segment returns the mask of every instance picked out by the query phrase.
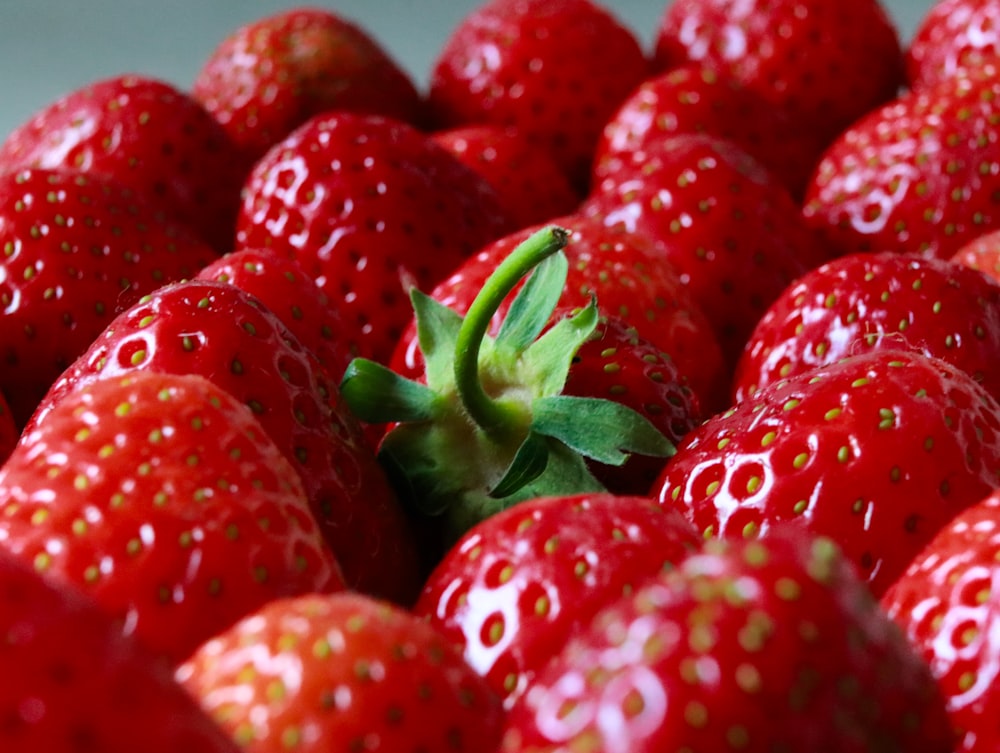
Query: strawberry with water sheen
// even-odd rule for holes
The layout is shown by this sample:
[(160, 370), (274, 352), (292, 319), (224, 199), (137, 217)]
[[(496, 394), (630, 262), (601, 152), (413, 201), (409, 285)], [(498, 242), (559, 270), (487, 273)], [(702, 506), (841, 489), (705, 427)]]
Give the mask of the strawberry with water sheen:
[(957, 250), (950, 261), (981, 271), (1000, 284), (1000, 228), (976, 237)]
[(344, 588), (342, 576), (311, 515), (299, 476), (247, 407), (200, 376), (138, 373), (95, 381), (66, 396), (26, 435), (0, 470), (0, 547), (52, 578), (75, 586), (99, 603), (125, 630), (155, 653), (178, 663), (204, 640), (269, 600), (286, 595)]
[(971, 376), (944, 361), (909, 351), (875, 350), (771, 384), (689, 433), (665, 467), (654, 492), (662, 504), (682, 509), (700, 532), (725, 538), (767, 537), (773, 527), (786, 523), (835, 540), (876, 594), (880, 594), (901, 574), (910, 561), (946, 522), (1000, 484), (1000, 404)]
[(177, 671), (177, 678), (246, 753), (282, 753), (291, 747), (302, 753), (374, 750), (446, 753), (492, 750), (499, 739), (504, 718), (499, 700), (435, 629), (405, 610), (358, 594), (342, 593), (275, 600), (199, 647)]
[(995, 62), (1000, 51), (1000, 7), (992, 0), (936, 0), (918, 24), (906, 53), (907, 84), (914, 89), (932, 87), (944, 80), (981, 67), (986, 63)]

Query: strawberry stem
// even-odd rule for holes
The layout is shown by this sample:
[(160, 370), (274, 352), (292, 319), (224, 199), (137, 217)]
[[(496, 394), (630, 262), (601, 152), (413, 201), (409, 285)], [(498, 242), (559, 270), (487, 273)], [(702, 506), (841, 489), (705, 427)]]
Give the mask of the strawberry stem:
[(487, 393), (480, 378), (479, 357), (483, 339), (498, 308), (523, 277), (547, 258), (565, 247), (568, 241), (568, 231), (558, 227), (548, 227), (533, 234), (502, 262), (488, 279), (470, 307), (457, 336), (454, 361), (454, 375), (457, 391), (470, 418), (494, 441), (501, 442), (509, 440), (513, 431), (523, 430), (523, 424), (530, 420), (522, 405), (509, 401), (497, 401)]

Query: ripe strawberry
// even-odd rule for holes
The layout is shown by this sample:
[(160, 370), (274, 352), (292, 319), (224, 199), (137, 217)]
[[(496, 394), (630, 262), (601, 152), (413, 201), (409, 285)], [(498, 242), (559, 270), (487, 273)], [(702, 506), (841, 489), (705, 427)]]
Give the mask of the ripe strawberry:
[(190, 276), (217, 256), (212, 249), (132, 190), (108, 178), (41, 169), (0, 173), (0, 389), (5, 393), (17, 424), (22, 427), (50, 385), (120, 311), (167, 282)]
[(623, 103), (606, 125), (595, 151), (594, 166), (595, 183), (605, 176), (608, 161), (627, 159), (632, 152), (646, 149), (650, 143), (682, 134), (700, 133), (730, 141), (760, 162), (796, 197), (801, 195), (825, 145), (811, 130), (802, 128), (800, 123), (783, 110), (776, 108), (759, 92), (747, 87), (713, 68), (695, 64), (685, 64), (645, 81)]
[(405, 611), (361, 595), (344, 593), (329, 595), (307, 595), (273, 602), (201, 646), (176, 673), (189, 691), (247, 753), (279, 753), (293, 748), (302, 753), (373, 750), (437, 753), (492, 750), (500, 738), (503, 717), (499, 699), (432, 627)]
[(348, 346), (347, 336), (340, 314), (326, 296), (294, 261), (268, 250), (247, 248), (226, 255), (203, 267), (194, 278), (202, 280), (214, 280), (232, 285), (255, 297), (280, 318), (282, 322), (313, 355), (331, 376), (339, 378), (354, 354)]
[(469, 530), (430, 575), (414, 610), (461, 650), (467, 662), (486, 679), (508, 708), (532, 685), (533, 677), (570, 637), (583, 631), (600, 608), (641, 584), (663, 568), (675, 566), (700, 543), (696, 532), (677, 511), (665, 511), (646, 498), (594, 494), (531, 499), (497, 514)]
[(808, 223), (822, 232), (838, 255), (861, 251), (895, 251), (947, 258), (972, 238), (998, 226), (1000, 215), (996, 206), (1000, 199), (1000, 147), (995, 138), (995, 124), (1000, 116), (1000, 70), (985, 65), (975, 71), (922, 90), (909, 92), (855, 123), (828, 148), (807, 190), (803, 212)]
[(2, 392), (0, 392), (0, 465), (4, 462), (18, 441), (20, 431), (8, 404)]
[(654, 493), (663, 505), (678, 506), (703, 534), (730, 538), (767, 536), (771, 528), (785, 521), (836, 540), (877, 595), (884, 591), (943, 524), (1000, 484), (1000, 405), (974, 378), (943, 361), (910, 351), (875, 350), (771, 384), (691, 432), (665, 467)]
[(580, 201), (579, 196), (551, 154), (539, 144), (529, 140), (515, 129), (486, 124), (465, 126), (437, 132), (431, 135), (434, 140), (483, 177), (496, 191), (501, 204), (516, 227), (525, 227), (551, 220), (574, 211)]
[(1000, 375), (995, 367), (1000, 361), (1000, 282), (962, 265), (941, 260), (886, 252), (877, 254), (854, 254), (840, 257), (804, 275), (773, 303), (751, 336), (734, 379), (735, 400), (741, 400), (760, 387), (819, 366), (835, 363), (846, 356), (874, 349), (913, 349), (945, 360), (970, 374), (1000, 401)]
[(932, 87), (947, 79), (975, 70), (994, 60), (1000, 50), (1000, 8), (994, 0), (936, 0), (930, 6), (914, 33), (905, 57), (908, 83), (913, 90)]
[(990, 496), (963, 511), (943, 528), (883, 596), (881, 602), (887, 612), (901, 627), (930, 667), (944, 695), (958, 741), (956, 752), (994, 750), (1000, 742), (996, 721), (1000, 706), (1000, 667), (997, 662), (1000, 631), (1000, 593), (996, 590), (1000, 573), (1000, 494), (995, 489)]
[(687, 62), (697, 62), (724, 73), (756, 92), (798, 124), (803, 131), (811, 131), (827, 142), (856, 119), (894, 97), (904, 80), (903, 56), (897, 31), (879, 0), (814, 0), (806, 5), (796, 0), (676, 0), (667, 5), (656, 36), (655, 65), (662, 72)]
[(200, 374), (247, 405), (302, 479), (309, 505), (350, 586), (407, 602), (419, 589), (415, 546), (402, 511), (358, 424), (340, 399), (337, 386), (273, 313), (248, 293), (225, 283), (195, 280), (166, 285), (122, 313), (56, 383), (39, 412), (39, 421), (45, 422), (44, 411), (87, 383), (142, 371), (178, 374)]
[(186, 93), (163, 81), (135, 75), (123, 75), (95, 82), (71, 92), (42, 109), (0, 143), (0, 165), (7, 170), (24, 167), (68, 169), (109, 176), (158, 202), (160, 206), (188, 225), (221, 252), (231, 249), (240, 188), (248, 166), (220, 126), (204, 108)]
[(586, 190), (595, 146), (603, 126), (626, 96), (648, 76), (649, 64), (635, 36), (604, 7), (588, 0), (488, 0), (466, 16), (446, 41), (433, 66), (428, 103), (438, 128), (481, 123), (518, 128), (525, 137), (549, 151), (579, 190)]
[(1000, 283), (1000, 228), (975, 237), (956, 251), (952, 257), (951, 261), (980, 271)]
[(927, 668), (883, 613), (831, 540), (787, 532), (759, 542), (713, 542), (600, 612), (587, 630), (559, 650), (509, 715), (501, 752), (589, 750), (643, 753), (666, 751), (788, 751), (950, 753), (952, 740), (942, 699)]
[[(678, 373), (695, 395), (703, 411), (711, 411), (725, 403), (724, 384), (721, 354), (705, 314), (700, 310), (670, 264), (663, 261), (651, 242), (620, 227), (608, 227), (578, 214), (560, 217), (553, 223), (569, 232), (564, 252), (569, 262), (565, 291), (560, 303), (565, 307), (583, 307), (596, 295), (601, 313), (625, 322), (672, 361)], [(460, 314), (465, 314), (490, 275), (515, 248), (546, 226), (538, 225), (514, 232), (484, 247), (433, 289), (431, 297)], [(398, 344), (390, 366), (398, 373), (414, 378), (419, 377), (424, 369), (415, 327), (412, 323)], [(507, 308), (502, 303), (491, 325), (491, 334), (496, 334)]]
[(139, 748), (150, 753), (236, 753), (236, 748), (172, 677), (170, 670), (121, 633), (108, 616), (77, 592), (41, 577), (17, 558), (0, 551), (0, 633), (5, 637), (0, 655), (0, 674), (11, 679), (0, 686), (0, 707), (4, 716), (0, 731), (0, 746), (6, 753), (71, 752), (90, 750), (106, 753), (125, 753)]
[(387, 359), (410, 314), (406, 295), (411, 284), (430, 288), (479, 247), (508, 231), (509, 224), (490, 185), (425, 135), (404, 124), (387, 119), (348, 113), (333, 113), (310, 120), (277, 145), (254, 168), (245, 187), (242, 211), (238, 223), (238, 248), (264, 248), (296, 260), (341, 312), (354, 337), (349, 343), (359, 354), (379, 360)]
[(176, 662), (184, 659), (198, 644), (265, 602), (284, 595), (343, 588), (341, 576), (310, 513), (298, 475), (247, 408), (200, 376), (140, 373), (95, 381), (66, 396), (21, 442), (0, 470), (0, 546), (41, 571), (88, 594), (149, 649)]
[(825, 249), (801, 220), (798, 207), (785, 188), (756, 161), (731, 143), (702, 135), (688, 134), (655, 142), (622, 158), (595, 189), (581, 210), (587, 216), (644, 236), (655, 243), (657, 251), (675, 268), (690, 295), (710, 321), (730, 372), (755, 324), (771, 302), (797, 277), (828, 258)]
[(270, 147), (308, 119), (325, 111), (342, 110), (379, 114), (418, 124), (423, 118), (423, 102), (409, 77), (363, 27), (326, 9), (301, 7), (275, 13), (240, 26), (218, 44), (197, 73), (191, 93), (222, 125), (250, 162), (259, 159)]

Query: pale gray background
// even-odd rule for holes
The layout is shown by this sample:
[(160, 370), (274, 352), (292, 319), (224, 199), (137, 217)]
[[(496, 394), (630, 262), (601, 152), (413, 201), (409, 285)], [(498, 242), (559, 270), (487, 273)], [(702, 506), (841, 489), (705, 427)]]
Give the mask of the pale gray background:
[[(99, 78), (129, 72), (158, 76), (186, 89), (205, 58), (223, 36), (242, 23), (297, 4), (287, 0), (0, 0), (0, 139), (37, 109), (69, 90)], [(317, 0), (311, 4), (329, 8), (364, 25), (413, 76), (424, 88), (437, 50), (463, 16), (480, 3), (475, 0)], [(669, 0), (604, 0), (604, 4), (630, 26), (648, 49), (658, 20)], [(920, 19), (932, 5), (933, 0), (884, 0), (904, 39), (908, 40)]]

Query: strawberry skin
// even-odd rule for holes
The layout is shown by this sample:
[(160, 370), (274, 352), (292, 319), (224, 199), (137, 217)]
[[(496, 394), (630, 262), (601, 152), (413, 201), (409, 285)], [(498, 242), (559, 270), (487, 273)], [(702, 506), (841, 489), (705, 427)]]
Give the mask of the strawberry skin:
[(20, 432), (7, 401), (2, 392), (0, 392), (0, 464), (2, 464), (13, 449), (18, 440)]
[(811, 131), (828, 141), (859, 117), (894, 97), (904, 81), (903, 57), (897, 31), (879, 0), (817, 0), (804, 4), (795, 0), (676, 0), (668, 4), (657, 32), (655, 55), (656, 70), (664, 71), (687, 62), (698, 62), (726, 74), (756, 92), (795, 121), (803, 131)]
[(0, 747), (7, 753), (82, 753), (88, 751), (119, 753), (141, 749), (150, 753), (236, 753), (237, 748), (208, 717), (173, 678), (170, 669), (125, 636), (105, 613), (76, 591), (41, 577), (23, 562), (5, 552), (0, 552), (0, 631), (5, 637), (0, 656), (0, 673), (9, 680), (0, 686), (0, 711), (4, 722), (0, 730)]
[(996, 207), (1000, 199), (1000, 151), (995, 138), (996, 123), (1000, 117), (1000, 72), (991, 64), (921, 90), (908, 92), (854, 124), (827, 149), (806, 192), (803, 210), (806, 221), (824, 235), (835, 253), (894, 251), (947, 258), (972, 238), (997, 227), (1000, 217)]
[(996, 721), (1000, 708), (997, 637), (1000, 632), (1000, 594), (997, 590), (1000, 549), (1000, 496), (995, 490), (990, 496), (963, 511), (943, 528), (882, 597), (881, 605), (901, 627), (930, 667), (944, 695), (958, 741), (955, 750), (964, 752), (995, 750), (1000, 743)]
[(956, 251), (950, 261), (981, 271), (1000, 284), (1000, 228), (975, 237)]
[(312, 119), (284, 139), (257, 163), (246, 184), (238, 228), (238, 248), (265, 248), (295, 260), (343, 314), (347, 328), (354, 334), (350, 344), (359, 354), (377, 360), (387, 359), (410, 315), (408, 288), (413, 285), (428, 290), (481, 246), (509, 231), (509, 223), (488, 183), (425, 135), (405, 124), (380, 117), (335, 112)]
[(586, 751), (657, 753), (665, 751), (798, 751), (912, 753), (950, 753), (952, 740), (943, 702), (929, 671), (874, 600), (832, 542), (787, 531), (766, 541), (712, 542), (599, 612), (589, 627), (557, 653), (510, 712), (501, 751), (528, 753)]
[(155, 652), (176, 662), (185, 658), (200, 643), (265, 602), (283, 595), (343, 588), (340, 572), (311, 516), (299, 477), (245, 405), (199, 376), (137, 372), (126, 377), (99, 380), (66, 396), (21, 442), (0, 470), (0, 545), (45, 574), (76, 587), (97, 601), (127, 632)]
[(71, 92), (44, 108), (10, 134), (0, 146), (0, 163), (7, 169), (26, 167), (69, 169), (110, 176), (155, 201), (223, 253), (232, 247), (234, 222), (239, 202), (239, 190), (248, 166), (217, 122), (190, 95), (163, 81), (137, 75), (124, 75), (98, 81)]
[[(340, 564), (349, 585), (406, 602), (419, 590), (415, 565), (416, 549), (401, 509), (358, 424), (340, 399), (337, 386), (274, 314), (248, 293), (225, 283), (196, 280), (164, 286), (120, 315), (54, 386), (43, 406), (57, 404), (66, 394), (90, 382), (143, 371), (178, 374), (198, 373), (248, 406), (301, 477), (312, 511)], [(45, 421), (43, 407), (38, 420)]]
[(196, 75), (191, 94), (218, 120), (234, 143), (242, 150), (249, 162), (260, 158), (267, 150), (308, 119), (325, 111), (342, 110), (379, 114), (416, 124), (423, 119), (423, 103), (410, 78), (362, 27), (326, 9), (302, 7), (276, 13), (240, 26), (218, 44)]
[(413, 611), (426, 620), (461, 650), (467, 662), (486, 679), (508, 708), (531, 687), (533, 677), (570, 637), (584, 630), (595, 612), (665, 568), (675, 566), (700, 543), (698, 535), (677, 511), (665, 511), (648, 499), (599, 493), (564, 497), (547, 497), (524, 502), (495, 515), (469, 530), (430, 575)]
[(204, 644), (176, 672), (180, 681), (247, 753), (279, 753), (293, 748), (302, 753), (374, 750), (444, 753), (493, 750), (500, 737), (503, 717), (499, 699), (434, 629), (410, 613), (362, 595), (343, 593), (276, 600)]
[(734, 379), (734, 394), (737, 402), (759, 388), (779, 380), (866, 350), (910, 348), (947, 361), (970, 374), (1000, 401), (1000, 378), (995, 365), (1000, 362), (1000, 283), (975, 270), (943, 260), (885, 252), (842, 256), (801, 277), (775, 301), (759, 322), (748, 343)]
[(132, 190), (107, 177), (42, 169), (31, 169), (0, 174), (0, 388), (8, 399), (17, 425), (22, 427), (52, 382), (81, 354), (119, 312), (163, 284), (192, 275), (216, 257), (214, 250)]
[(993, 0), (937, 0), (930, 7), (915, 31), (906, 53), (905, 61), (909, 86), (914, 89), (931, 87), (946, 79), (974, 70), (995, 59), (1000, 47), (1000, 8)]
[(663, 505), (678, 506), (704, 535), (731, 538), (766, 536), (772, 527), (785, 521), (836, 541), (877, 595), (883, 592), (946, 521), (1000, 484), (1000, 404), (968, 374), (939, 359), (908, 351), (876, 350), (854, 356), (769, 385), (691, 432), (665, 467), (654, 492)]
[(526, 138), (550, 152), (579, 191), (587, 188), (594, 148), (605, 123), (630, 92), (649, 74), (649, 64), (635, 36), (605, 8), (588, 0), (488, 0), (463, 19), (444, 44), (433, 67), (428, 98), (432, 116), (439, 129), (482, 122), (520, 130)]

